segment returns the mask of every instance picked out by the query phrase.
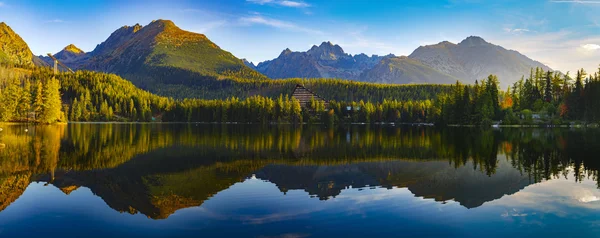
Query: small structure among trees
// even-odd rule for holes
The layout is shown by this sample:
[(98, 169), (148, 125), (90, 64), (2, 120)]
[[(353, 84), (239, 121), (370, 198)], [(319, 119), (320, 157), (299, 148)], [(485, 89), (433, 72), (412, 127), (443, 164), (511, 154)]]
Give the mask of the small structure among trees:
[(315, 106), (310, 104), (313, 104), (317, 103), (325, 106), (323, 107), (325, 108), (329, 108), (329, 102), (323, 98), (316, 94), (311, 91), (302, 85), (298, 84), (297, 84), (292, 94), (292, 97), (299, 101), (300, 104), (302, 108), (309, 108), (309, 109), (314, 107)]

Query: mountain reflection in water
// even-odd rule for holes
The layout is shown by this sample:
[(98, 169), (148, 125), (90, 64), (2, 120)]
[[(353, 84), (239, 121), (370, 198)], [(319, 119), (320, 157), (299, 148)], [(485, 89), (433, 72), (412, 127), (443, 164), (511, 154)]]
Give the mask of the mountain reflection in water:
[[(598, 182), (598, 140), (600, 133), (593, 131), (534, 129), (515, 129), (489, 130), (458, 128), (441, 129), (417, 127), (376, 127), (354, 126), (336, 128), (275, 126), (168, 124), (72, 124), (34, 127), (21, 125), (4, 126), (0, 138), (0, 190), (0, 214), (21, 196), (31, 183), (38, 182), (56, 187), (67, 195), (82, 187), (87, 188), (114, 210), (133, 214), (141, 213), (152, 219), (166, 219), (180, 209), (201, 206), (212, 197), (236, 184), (258, 179), (274, 184), (283, 195), (296, 190), (305, 191), (312, 199), (331, 200), (348, 190), (367, 188), (387, 189), (406, 188), (415, 196), (442, 202), (453, 200), (465, 208), (476, 208), (505, 196), (517, 193), (529, 185), (541, 182), (567, 178), (576, 182), (588, 179)], [(583, 202), (593, 202), (599, 200), (593, 193), (576, 198)]]

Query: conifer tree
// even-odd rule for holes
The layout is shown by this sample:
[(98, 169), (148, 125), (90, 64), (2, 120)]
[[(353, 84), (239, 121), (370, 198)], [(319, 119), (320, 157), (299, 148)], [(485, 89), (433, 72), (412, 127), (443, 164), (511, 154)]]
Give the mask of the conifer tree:
[(61, 120), (62, 107), (60, 91), (60, 84), (58, 80), (53, 77), (52, 79), (48, 80), (42, 92), (44, 101), (39, 119), (40, 123), (52, 123), (57, 122)]

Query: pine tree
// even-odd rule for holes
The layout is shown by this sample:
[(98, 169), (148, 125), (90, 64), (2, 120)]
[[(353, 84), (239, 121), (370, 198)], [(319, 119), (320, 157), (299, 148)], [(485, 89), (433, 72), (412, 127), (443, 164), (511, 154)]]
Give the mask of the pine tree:
[(552, 72), (550, 71), (548, 71), (546, 75), (545, 92), (545, 96), (544, 98), (546, 102), (551, 102), (553, 97), (552, 96), (552, 83), (551, 85), (552, 79)]
[(44, 100), (43, 85), (41, 80), (39, 80), (36, 86), (35, 92), (35, 96), (33, 104), (33, 108), (32, 108), (35, 115), (35, 119), (38, 120), (43, 111), (44, 104), (45, 98)]
[(52, 123), (57, 122), (61, 120), (62, 108), (61, 98), (60, 91), (60, 84), (58, 80), (53, 77), (52, 79), (48, 80), (42, 92), (44, 101), (41, 112), (40, 117), (38, 118), (41, 123)]
[(299, 100), (295, 99), (297, 98), (292, 97), (291, 100), (291, 112), (294, 123), (302, 123), (302, 109)]
[(32, 102), (31, 95), (31, 84), (29, 80), (25, 80), (25, 81), (22, 92), (21, 93), (21, 97), (19, 101), (18, 108), (19, 116), (28, 120), (28, 114), (31, 109), (31, 100)]

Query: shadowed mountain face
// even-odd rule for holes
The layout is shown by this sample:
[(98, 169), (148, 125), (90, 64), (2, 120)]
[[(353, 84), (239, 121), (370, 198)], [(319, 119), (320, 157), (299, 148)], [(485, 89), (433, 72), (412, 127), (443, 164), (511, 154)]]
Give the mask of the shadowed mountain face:
[(6, 209), (21, 196), (32, 180), (52, 184), (67, 196), (81, 187), (88, 188), (114, 210), (133, 214), (140, 213), (154, 219), (165, 219), (178, 210), (189, 207), (201, 206), (216, 195), (237, 183), (245, 183), (247, 178), (254, 177), (273, 183), (283, 193), (293, 190), (302, 190), (322, 200), (333, 199), (347, 189), (378, 187), (391, 189), (406, 188), (416, 196), (442, 202), (452, 200), (467, 208), (476, 208), (486, 203), (518, 192), (530, 184), (551, 180), (567, 171), (574, 173), (577, 181), (587, 174), (596, 179), (598, 165), (595, 161), (597, 132), (532, 130), (514, 130), (496, 131), (471, 129), (399, 128), (394, 127), (373, 129), (358, 126), (338, 129), (278, 127), (167, 125), (106, 125), (74, 124), (76, 125), (39, 126), (24, 132), (25, 126), (7, 126), (0, 134), (0, 201), (0, 209)]
[(442, 73), (471, 82), (485, 78), (491, 74), (497, 75), (501, 82), (504, 86), (519, 79), (522, 75), (528, 75), (532, 68), (540, 67), (545, 71), (551, 70), (549, 67), (541, 63), (530, 59), (516, 51), (506, 49), (500, 46), (489, 43), (480, 37), (472, 36), (467, 38), (458, 44), (454, 44), (449, 42), (442, 42), (436, 45), (422, 46), (415, 50), (409, 57), (419, 61), (428, 66)]
[(525, 175), (520, 173), (504, 160), (498, 166), (496, 173), (490, 177), (479, 171), (474, 169), (471, 163), (459, 168), (450, 167), (447, 162), (439, 161), (420, 162), (410, 161), (396, 161), (326, 166), (303, 166), (269, 165), (256, 172), (256, 177), (274, 183), (283, 192), (299, 189), (307, 192), (311, 195), (315, 195), (322, 200), (327, 200), (340, 194), (342, 190), (349, 188), (382, 187), (390, 189), (407, 187), (415, 196), (434, 199), (441, 202), (453, 200), (468, 208), (478, 207), (487, 202), (492, 201), (506, 195), (514, 194), (533, 182)]
[[(90, 56), (91, 55), (86, 53), (72, 44), (70, 44), (63, 49), (59, 52), (53, 55), (57, 59), (64, 64), (70, 68), (75, 69), (80, 68), (86, 63)], [(53, 65), (54, 63), (52, 59), (48, 56), (39, 56), (39, 58), (46, 62), (49, 65)]]
[(470, 36), (458, 44), (445, 41), (438, 44), (418, 47), (410, 56), (397, 57), (393, 55), (369, 57), (363, 54), (352, 56), (345, 53), (340, 46), (325, 42), (319, 46), (313, 46), (308, 52), (293, 52), (288, 49), (284, 50), (278, 58), (260, 63), (255, 67), (258, 71), (272, 78), (339, 78), (357, 80), (368, 82), (401, 84), (408, 83), (422, 83), (451, 84), (458, 80), (464, 83), (472, 83), (476, 80), (481, 80), (492, 74), (496, 74), (504, 87), (517, 80), (524, 75), (528, 75), (531, 68), (541, 67), (544, 71), (552, 69), (519, 53), (487, 42), (480, 37)]
[(287, 49), (282, 52), (279, 57), (273, 60), (259, 63), (255, 68), (260, 72), (271, 78), (336, 78), (356, 80), (360, 79), (362, 72), (373, 67), (383, 59), (393, 57), (393, 55), (383, 56), (374, 55), (370, 57), (364, 54), (352, 55), (345, 53), (339, 45), (335, 45), (330, 42), (324, 42), (319, 46), (314, 45), (311, 49), (306, 52), (293, 52)]
[(425, 83), (442, 84), (451, 84), (460, 79), (436, 70), (435, 70), (419, 61), (408, 57), (403, 56), (401, 57), (395, 57), (383, 59), (376, 65), (372, 68), (364, 72), (361, 77), (363, 81), (381, 83), (391, 83), (396, 84), (413, 83), (417, 83), (421, 84)]

